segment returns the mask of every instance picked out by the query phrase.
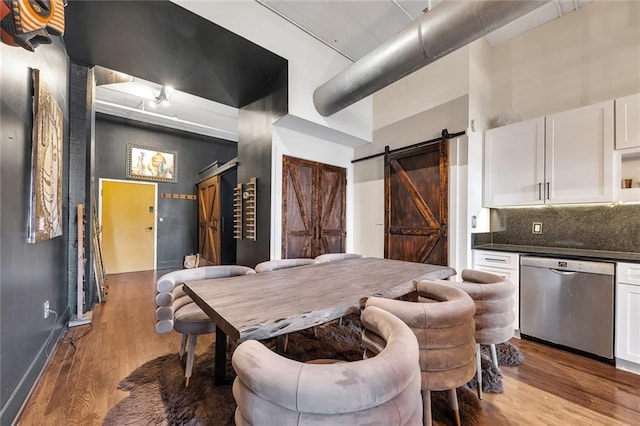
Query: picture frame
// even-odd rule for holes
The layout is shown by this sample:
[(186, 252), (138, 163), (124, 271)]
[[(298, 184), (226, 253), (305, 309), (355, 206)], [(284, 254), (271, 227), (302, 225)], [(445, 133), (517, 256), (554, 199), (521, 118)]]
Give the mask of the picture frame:
[(56, 101), (39, 69), (32, 69), (33, 92), (33, 113), (31, 175), (30, 189), (28, 234), (27, 239), (28, 243), (37, 243), (61, 236), (63, 232), (63, 150), (64, 116), (62, 110)]
[(126, 178), (150, 181), (178, 183), (178, 151), (129, 143), (128, 142), (126, 156)]

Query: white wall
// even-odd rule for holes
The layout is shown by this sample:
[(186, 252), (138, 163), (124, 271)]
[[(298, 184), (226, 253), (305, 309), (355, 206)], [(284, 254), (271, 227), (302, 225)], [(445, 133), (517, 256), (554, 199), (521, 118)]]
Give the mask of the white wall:
[(273, 128), (272, 163), (272, 210), (271, 215), (272, 219), (271, 240), (271, 259), (282, 259), (282, 159), (283, 155), (300, 158), (346, 168), (347, 183), (346, 188), (346, 225), (347, 229), (346, 242), (346, 252), (353, 251), (354, 230), (353, 226), (354, 220), (354, 191), (353, 166), (351, 162), (353, 155), (353, 148), (342, 145), (329, 140), (320, 138), (302, 131), (284, 127), (276, 123)]
[(433, 63), (403, 78), (374, 94), (373, 127), (374, 131), (424, 111), (431, 109), (467, 94), (469, 81), (468, 77), (469, 59), (468, 47), (465, 46)]
[(493, 120), (501, 114), (510, 115), (524, 120), (579, 107), (634, 93), (640, 92), (640, 4), (637, 0), (627, 1), (596, 1), (590, 2), (579, 10), (522, 35), (492, 49), (490, 63), (492, 99), (489, 115)]
[(289, 61), (289, 113), (302, 118), (371, 142), (372, 116), (372, 98), (368, 97), (345, 109), (329, 117), (322, 117), (315, 109), (313, 102), (313, 91), (320, 85), (350, 65), (350, 61), (254, 1), (240, 0), (233, 1), (191, 0), (171, 0), (177, 4), (265, 48)]

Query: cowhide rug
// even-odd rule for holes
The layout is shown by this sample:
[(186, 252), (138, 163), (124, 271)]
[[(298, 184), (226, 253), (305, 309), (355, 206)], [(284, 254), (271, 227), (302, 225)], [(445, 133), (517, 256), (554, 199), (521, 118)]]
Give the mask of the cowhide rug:
[[(120, 382), (117, 388), (130, 392), (129, 396), (118, 403), (108, 412), (103, 422), (107, 426), (118, 425), (234, 425), (233, 417), (236, 405), (232, 395), (230, 385), (213, 386), (214, 368), (212, 345), (203, 355), (197, 355), (189, 387), (184, 388), (184, 363), (179, 360), (178, 354), (168, 354), (145, 363)], [(311, 329), (290, 334), (286, 356), (301, 361), (322, 358), (342, 359), (348, 361), (362, 359), (363, 348), (360, 343), (361, 325), (356, 315), (343, 318), (342, 326), (335, 322), (316, 328), (317, 338)], [(463, 386), (457, 389), (462, 424), (467, 425), (481, 424), (481, 403), (475, 396), (475, 382), (471, 388)], [(434, 424), (455, 424), (448, 400), (447, 392), (432, 392), (432, 405)], [(228, 376), (234, 376), (229, 357), (227, 365)], [(511, 349), (499, 350), (499, 360), (503, 351), (520, 352), (514, 345)], [(496, 379), (501, 385), (502, 375), (497, 369)], [(263, 342), (274, 349), (275, 340)], [(483, 376), (483, 381), (488, 384), (493, 379)]]

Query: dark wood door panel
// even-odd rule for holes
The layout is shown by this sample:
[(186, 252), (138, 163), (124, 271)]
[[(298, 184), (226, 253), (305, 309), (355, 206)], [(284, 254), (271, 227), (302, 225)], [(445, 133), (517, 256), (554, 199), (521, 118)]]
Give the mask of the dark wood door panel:
[(448, 263), (447, 223), (448, 217), (448, 161), (447, 141), (399, 153), (385, 155), (385, 257), (402, 260), (445, 265)]
[[(313, 257), (325, 253), (344, 251), (344, 241), (346, 237), (345, 209), (346, 201), (346, 169), (315, 162), (283, 156), (283, 205), (282, 256), (286, 258), (299, 257)], [(299, 239), (305, 237), (305, 243), (300, 243)]]

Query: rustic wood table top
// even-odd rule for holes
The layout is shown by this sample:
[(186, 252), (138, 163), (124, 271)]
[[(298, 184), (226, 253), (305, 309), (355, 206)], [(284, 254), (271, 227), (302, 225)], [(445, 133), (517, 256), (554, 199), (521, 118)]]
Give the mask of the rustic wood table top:
[(283, 269), (271, 272), (233, 277), (185, 282), (185, 291), (206, 314), (232, 339), (239, 342), (250, 339), (265, 339), (315, 326), (359, 310), (369, 296), (395, 298), (411, 293), (415, 288), (415, 281), (422, 279), (445, 279), (454, 274), (454, 270), (450, 267), (376, 258), (361, 258)]

